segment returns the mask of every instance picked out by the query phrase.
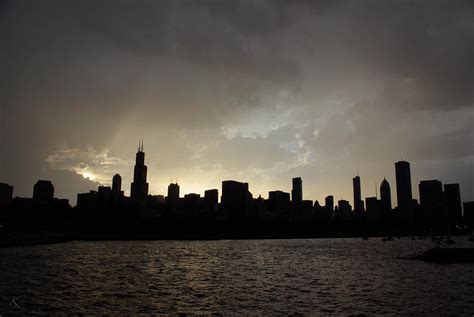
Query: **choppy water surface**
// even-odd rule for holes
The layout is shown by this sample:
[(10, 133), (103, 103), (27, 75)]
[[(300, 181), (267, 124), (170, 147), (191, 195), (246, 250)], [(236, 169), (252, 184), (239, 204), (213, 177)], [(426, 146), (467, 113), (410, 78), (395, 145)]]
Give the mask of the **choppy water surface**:
[[(402, 315), (441, 314), (472, 315), (474, 311), (474, 264), (437, 265), (403, 258), (416, 255), (433, 246), (431, 241), (402, 239), (384, 243), (379, 239), (364, 241), (360, 239), (316, 239), (310, 240), (189, 241), (102, 241), (98, 242), (78, 241), (54, 245), (4, 249), (0, 251), (0, 315), (22, 314), (59, 314), (74, 313), (95, 314), (178, 313), (204, 314), (217, 313), (230, 314), (235, 313), (244, 314), (285, 315), (295, 313), (312, 314), (398, 314)], [(13, 296), (18, 307), (11, 303)]]

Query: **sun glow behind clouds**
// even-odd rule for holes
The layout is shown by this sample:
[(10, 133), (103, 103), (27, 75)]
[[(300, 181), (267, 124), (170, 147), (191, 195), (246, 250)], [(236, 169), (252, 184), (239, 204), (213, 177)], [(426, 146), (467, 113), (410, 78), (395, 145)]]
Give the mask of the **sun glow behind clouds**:
[(81, 172), (76, 171), (76, 173), (81, 175), (86, 179), (88, 179), (94, 181), (97, 179), (95, 175), (89, 172)]
[(112, 177), (116, 172), (121, 174), (128, 171), (133, 162), (120, 159), (120, 158), (109, 155), (109, 150), (105, 149), (98, 151), (90, 147), (83, 149), (71, 148), (64, 146), (60, 149), (55, 151), (49, 155), (46, 161), (51, 169), (56, 170), (67, 170), (72, 171), (86, 179), (100, 183), (102, 185), (110, 185)]

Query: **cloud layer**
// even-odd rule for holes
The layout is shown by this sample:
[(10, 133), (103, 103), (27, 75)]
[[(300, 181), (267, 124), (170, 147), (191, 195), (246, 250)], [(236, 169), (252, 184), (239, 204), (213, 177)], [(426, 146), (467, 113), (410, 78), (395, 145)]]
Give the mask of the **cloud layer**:
[(474, 98), (474, 7), (470, 1), (225, 1), (113, 1), (5, 1), (1, 6), (0, 34), (3, 39), (0, 52), (1, 78), (0, 129), (1, 155), (0, 180), (14, 184), (16, 195), (29, 195), (36, 178), (52, 179), (59, 194), (75, 201), (75, 194), (109, 181), (115, 172), (121, 173), (127, 185), (131, 179), (136, 142), (144, 136), (152, 191), (163, 194), (171, 178), (178, 178), (185, 192), (220, 187), (220, 180), (231, 178), (249, 182), (252, 192), (266, 196), (271, 189), (290, 190), (292, 176), (303, 176), (305, 198), (321, 200), (327, 194), (351, 198), (351, 178), (359, 169), (365, 197), (375, 195), (374, 185), (386, 176), (395, 191), (393, 162), (402, 158), (412, 162), (413, 188), (421, 178), (438, 178), (444, 182), (460, 182), (463, 200), (474, 200), (474, 131), (472, 126)]

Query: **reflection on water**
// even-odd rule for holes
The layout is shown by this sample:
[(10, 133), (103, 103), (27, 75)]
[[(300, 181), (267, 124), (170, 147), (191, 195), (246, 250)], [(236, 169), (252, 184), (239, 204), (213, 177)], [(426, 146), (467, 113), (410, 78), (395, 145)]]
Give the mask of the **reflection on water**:
[[(403, 239), (385, 243), (378, 239), (321, 239), (315, 240), (160, 241), (118, 241), (90, 242), (78, 241), (55, 245), (5, 249), (0, 250), (0, 314), (52, 314), (81, 313), (85, 314), (186, 313), (202, 314), (221, 313), (284, 315), (293, 313), (316, 314), (334, 314), (363, 313), (372, 315), (387, 314), (458, 314), (471, 315), (474, 311), (474, 265), (468, 264), (441, 265), (406, 259), (432, 247), (431, 241)], [(19, 308), (9, 304), (14, 296)]]

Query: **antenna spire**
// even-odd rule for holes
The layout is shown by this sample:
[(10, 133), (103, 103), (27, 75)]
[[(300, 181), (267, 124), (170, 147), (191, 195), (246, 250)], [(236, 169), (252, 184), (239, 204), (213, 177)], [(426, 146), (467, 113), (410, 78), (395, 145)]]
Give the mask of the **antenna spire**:
[(144, 149), (143, 140), (142, 138), (139, 142), (138, 147), (138, 152), (143, 152)]

